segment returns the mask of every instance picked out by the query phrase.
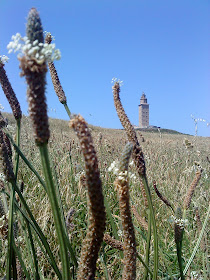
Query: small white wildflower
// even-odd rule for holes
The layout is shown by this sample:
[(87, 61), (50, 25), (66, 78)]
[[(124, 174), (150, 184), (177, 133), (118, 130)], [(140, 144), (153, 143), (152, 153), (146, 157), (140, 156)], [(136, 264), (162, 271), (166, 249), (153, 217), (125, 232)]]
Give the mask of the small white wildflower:
[(4, 110), (4, 108), (0, 103), (0, 110)]
[(123, 81), (121, 81), (121, 80), (114, 77), (113, 77), (111, 81), (111, 83), (113, 83), (118, 82), (121, 87), (123, 85)]
[(1, 56), (0, 57), (0, 63), (5, 64), (7, 61), (8, 63), (9, 58), (7, 56), (3, 55)]
[(17, 34), (12, 36), (12, 41), (7, 45), (8, 51), (9, 53), (18, 51), (21, 55), (24, 55), (30, 58), (34, 58), (38, 64), (41, 64), (45, 62), (51, 62), (55, 60), (60, 60), (61, 56), (60, 50), (55, 48), (55, 44), (39, 43), (37, 39), (35, 41), (31, 43), (27, 37), (22, 37), (18, 32)]
[(122, 230), (118, 230), (118, 236), (121, 237), (122, 237), (123, 233)]

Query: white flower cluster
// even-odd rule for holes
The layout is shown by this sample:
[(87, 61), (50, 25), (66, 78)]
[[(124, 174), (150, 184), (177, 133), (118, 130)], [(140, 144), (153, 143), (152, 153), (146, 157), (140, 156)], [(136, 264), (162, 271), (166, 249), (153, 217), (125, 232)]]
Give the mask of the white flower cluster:
[(8, 63), (9, 58), (7, 56), (3, 55), (1, 56), (0, 57), (0, 63), (5, 64), (7, 61)]
[(12, 40), (8, 45), (7, 47), (10, 54), (13, 50), (15, 52), (19, 51), (22, 55), (26, 55), (27, 57), (35, 59), (38, 64), (42, 64), (46, 61), (47, 62), (51, 62), (55, 60), (60, 60), (61, 56), (60, 50), (55, 48), (55, 44), (39, 43), (36, 39), (32, 44), (30, 41), (25, 35), (25, 37), (21, 37), (20, 33), (16, 33), (18, 34), (12, 36)]
[(111, 81), (111, 83), (113, 83), (118, 82), (121, 87), (123, 85), (123, 81), (121, 81), (121, 80), (114, 77), (113, 77)]
[(170, 218), (170, 222), (172, 222), (177, 225), (179, 225), (181, 229), (184, 229), (187, 224), (188, 226), (188, 220), (186, 219), (179, 219), (174, 216), (171, 216)]
[(3, 108), (2, 104), (0, 104), (0, 110), (4, 110), (4, 106)]
[[(124, 180), (126, 176), (127, 177), (128, 175), (129, 179), (136, 180), (136, 178), (135, 174), (134, 174), (130, 172), (124, 171), (126, 172), (121, 172), (119, 173), (118, 163), (119, 164), (117, 161), (113, 161), (108, 169), (108, 172), (112, 172), (115, 175), (117, 175), (119, 180)], [(132, 161), (129, 165), (129, 166), (133, 166), (134, 162)]]

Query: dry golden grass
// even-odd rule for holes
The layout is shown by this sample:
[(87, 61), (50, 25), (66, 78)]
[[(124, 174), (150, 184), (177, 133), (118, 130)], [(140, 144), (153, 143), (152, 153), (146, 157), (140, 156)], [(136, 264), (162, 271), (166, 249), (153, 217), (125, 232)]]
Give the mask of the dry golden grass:
[[(155, 194), (152, 183), (155, 179), (159, 191), (168, 199), (175, 209), (182, 206), (187, 191), (198, 169), (202, 168), (203, 172), (199, 183), (195, 190), (190, 207), (187, 211), (188, 224), (185, 229), (183, 245), (183, 256), (185, 264), (189, 258), (199, 234), (196, 223), (194, 210), (198, 206), (201, 221), (204, 221), (209, 201), (208, 193), (209, 179), (210, 138), (196, 137), (187, 135), (152, 132), (137, 132), (138, 139), (142, 147), (146, 163), (146, 170), (149, 184), (152, 193), (157, 222), (159, 242), (160, 264), (160, 270), (171, 275), (178, 273), (174, 240), (173, 225), (170, 219), (172, 212)], [(50, 124), (51, 135), (49, 142), (49, 148), (54, 169), (54, 177), (58, 180), (65, 216), (72, 208), (74, 212), (69, 229), (69, 235), (77, 256), (79, 258), (82, 241), (85, 237), (87, 226), (87, 213), (86, 188), (82, 185), (78, 188), (79, 179), (84, 169), (84, 163), (77, 138), (69, 126), (67, 121), (51, 119)], [(118, 160), (127, 140), (124, 130), (108, 129), (90, 126), (98, 158), (104, 194), (108, 201), (114, 218), (119, 225), (118, 232), (122, 230), (116, 192), (113, 185), (115, 175), (107, 171), (112, 162)], [(36, 178), (21, 160), (18, 180), (24, 182), (24, 195), (37, 221), (47, 237), (57, 261), (58, 259), (58, 246), (51, 212), (47, 196)], [(34, 142), (30, 121), (27, 117), (22, 117), (21, 148), (26, 156), (30, 159), (37, 170), (42, 174), (39, 154)], [(104, 247), (106, 255), (106, 267), (111, 279), (120, 279), (120, 264), (119, 251), (113, 250), (108, 244)], [(139, 179), (130, 179), (130, 193), (132, 204), (137, 208), (138, 212), (142, 217), (146, 217), (143, 199), (138, 187)], [(136, 233), (137, 250), (141, 257), (145, 255), (146, 245), (145, 236), (146, 232), (133, 216)], [(203, 274), (203, 251), (199, 250), (194, 260), (191, 270)], [(42, 270), (48, 279), (56, 279), (47, 262), (40, 252), (40, 259)], [(12, 133), (15, 126), (15, 121), (10, 114), (4, 114), (9, 120), (9, 129)], [(101, 278), (95, 279), (106, 279), (103, 273), (104, 263), (99, 259), (97, 265), (98, 270), (101, 274)], [(144, 271), (141, 263), (137, 262), (137, 279), (141, 279)], [(106, 233), (111, 233), (111, 226), (107, 224)], [(5, 257), (1, 255), (0, 260), (1, 267)], [(130, 171), (135, 174), (135, 170), (131, 166)], [(141, 141), (143, 135), (145, 142)], [(189, 142), (193, 145), (185, 144)]]

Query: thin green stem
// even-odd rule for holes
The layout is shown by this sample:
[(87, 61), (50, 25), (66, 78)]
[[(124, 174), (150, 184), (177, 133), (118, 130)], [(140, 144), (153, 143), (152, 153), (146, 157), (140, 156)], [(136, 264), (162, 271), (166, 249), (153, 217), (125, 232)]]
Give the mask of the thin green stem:
[(184, 280), (185, 278), (183, 272), (182, 256), (181, 249), (181, 242), (177, 242), (176, 244), (177, 254), (178, 261), (180, 274), (181, 280)]
[(22, 268), (24, 273), (26, 277), (26, 279), (30, 280), (31, 279), (30, 275), (27, 270), (22, 258), (19, 248), (17, 248), (14, 241), (13, 242), (13, 248), (15, 252), (15, 253), (17, 256), (19, 260), (21, 267)]
[(153, 276), (153, 280), (155, 280), (157, 279), (158, 271), (158, 243), (157, 228), (156, 226), (155, 215), (152, 203), (151, 195), (148, 183), (146, 176), (142, 176), (141, 178), (143, 183), (145, 187), (146, 194), (151, 217), (151, 221), (153, 228), (154, 246), (154, 267)]
[[(36, 221), (32, 213), (20, 191), (18, 187), (15, 184), (15, 190), (17, 193), (21, 201), (23, 207), (24, 207), (28, 214), (30, 218), (30, 220), (25, 213), (19, 206), (15, 200), (15, 205), (19, 211), (20, 211), (23, 216), (30, 224), (38, 235), (46, 251), (49, 256), (51, 265), (60, 280), (62, 279), (62, 276), (58, 268), (56, 263), (52, 252), (50, 248), (46, 238), (43, 233)], [(8, 196), (10, 195), (6, 193)]]
[(203, 225), (198, 239), (191, 256), (183, 272), (183, 273), (185, 276), (193, 260), (198, 249), (200, 245), (200, 243), (204, 234), (206, 227), (207, 226), (210, 212), (210, 204), (208, 210), (208, 211)]
[(44, 187), (44, 188), (46, 192), (46, 187), (45, 183), (42, 178), (41, 178), (39, 174), (35, 169), (33, 165), (31, 163), (25, 156), (19, 148), (14, 141), (12, 137), (8, 132), (4, 130), (4, 131), (10, 140), (12, 144), (16, 151), (20, 156), (29, 168), (36, 176), (43, 187)]
[[(16, 136), (16, 144), (19, 149), (20, 145), (20, 135), (21, 123), (21, 119), (17, 119), (16, 124), (17, 122), (16, 129), (17, 127)], [(18, 154), (16, 150), (15, 163), (16, 161), (15, 172), (15, 180), (17, 180), (18, 169), (19, 165), (19, 152)]]
[(12, 258), (14, 258), (13, 250), (12, 246), (13, 242), (13, 219), (14, 205), (15, 193), (14, 188), (12, 185), (10, 198), (9, 211), (8, 228), (8, 244), (7, 261), (7, 268), (6, 279), (9, 280), (12, 278), (12, 268), (11, 270), (12, 262)]
[[(104, 197), (104, 203), (106, 210), (106, 212), (108, 216), (111, 226), (114, 236), (116, 240), (119, 240), (119, 237), (117, 231), (117, 227), (112, 215), (109, 205), (108, 201), (107, 200), (105, 194)], [(122, 260), (123, 258), (123, 252), (120, 252), (120, 256)]]
[(137, 257), (139, 260), (143, 265), (148, 272), (151, 276), (152, 278), (153, 274), (152, 271), (151, 271), (144, 261), (141, 256), (137, 253)]
[(31, 248), (33, 259), (35, 270), (34, 275), (34, 279), (36, 280), (40, 280), (38, 265), (37, 257), (35, 249), (32, 235), (30, 226), (27, 220), (26, 223), (28, 231), (29, 237), (29, 238), (31, 246)]
[(57, 198), (56, 193), (56, 189), (53, 180), (50, 164), (48, 152), (47, 143), (39, 146), (42, 163), (44, 173), (47, 187), (47, 192), (50, 202), (54, 219), (55, 226), (60, 246), (60, 252), (62, 265), (63, 279), (68, 280), (70, 279), (70, 268), (69, 261), (65, 231), (63, 224), (61, 220), (61, 215)]
[(71, 120), (71, 113), (69, 108), (67, 104), (68, 103), (63, 103), (63, 104), (68, 115)]
[[(151, 214), (149, 208), (148, 211), (148, 229), (147, 238), (146, 253), (145, 263), (147, 266), (148, 268), (149, 266), (149, 259), (150, 249), (151, 233)], [(148, 278), (148, 270), (146, 267), (144, 274), (144, 280), (147, 280)]]

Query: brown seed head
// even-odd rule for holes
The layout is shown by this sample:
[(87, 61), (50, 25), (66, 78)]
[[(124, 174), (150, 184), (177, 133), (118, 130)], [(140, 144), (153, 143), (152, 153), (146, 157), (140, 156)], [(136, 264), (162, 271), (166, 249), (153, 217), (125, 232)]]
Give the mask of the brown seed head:
[[(22, 56), (24, 57), (19, 58), (20, 62), (20, 67), (22, 70), (21, 76), (25, 76), (28, 85), (27, 92), (29, 107), (29, 113), (33, 124), (35, 140), (37, 145), (40, 145), (48, 142), (50, 134), (48, 121), (46, 100), (45, 93), (46, 77), (47, 67), (45, 61), (41, 64), (38, 63), (35, 57)], [(32, 42), (38, 40), (39, 43), (43, 43), (44, 39), (43, 34), (43, 30), (40, 17), (36, 9), (32, 8), (29, 13), (28, 17), (27, 26), (27, 31), (26, 31), (28, 39)]]
[(16, 96), (6, 74), (6, 72), (4, 68), (4, 64), (0, 63), (0, 82), (5, 95), (9, 103), (12, 110), (14, 116), (16, 120), (19, 119), (21, 119), (22, 115), (22, 113), (19, 102), (18, 101)]
[(123, 251), (123, 243), (120, 241), (113, 238), (108, 234), (104, 234), (104, 241), (113, 248)]
[(0, 128), (2, 128), (6, 126), (7, 125), (6, 121), (1, 112), (0, 113)]
[(123, 262), (124, 264), (122, 276), (122, 279), (127, 279), (131, 280), (136, 278), (136, 245), (134, 229), (130, 210), (129, 197), (129, 187), (127, 174), (128, 168), (128, 164), (129, 160), (132, 150), (133, 145), (130, 143), (128, 143), (125, 148), (122, 154), (119, 164), (119, 177), (115, 180), (114, 184), (118, 191), (120, 212), (122, 224), (124, 240), (124, 247), (123, 245), (124, 253), (124, 257)]
[(0, 166), (1, 172), (5, 175), (5, 179), (9, 182), (12, 182), (15, 178), (13, 171), (12, 161), (11, 160), (8, 154), (7, 148), (4, 141), (3, 131), (0, 128)]
[[(67, 101), (65, 93), (61, 85), (56, 69), (53, 62), (48, 62), (48, 66), (50, 71), (51, 78), (54, 88), (55, 92), (58, 97), (59, 101), (63, 104), (65, 104)], [(50, 44), (52, 40), (52, 37), (50, 33), (47, 33), (46, 37), (45, 38), (45, 42), (48, 44)]]
[(184, 209), (189, 209), (191, 203), (192, 197), (194, 193), (196, 186), (197, 186), (200, 179), (201, 178), (202, 170), (198, 170), (196, 173), (194, 178), (188, 190), (185, 198), (183, 204)]
[[(119, 118), (121, 123), (125, 130), (129, 141), (133, 144), (133, 149), (132, 156), (134, 160), (140, 178), (146, 174), (146, 168), (143, 153), (138, 141), (135, 130), (125, 112), (121, 102), (119, 94), (120, 92), (120, 86), (118, 82), (116, 82), (112, 88), (113, 90), (113, 94), (115, 107)], [(140, 185), (143, 197), (144, 197), (145, 204), (146, 206), (148, 205), (145, 188), (143, 183)]]
[(80, 280), (85, 280), (83, 279), (91, 280), (95, 278), (96, 263), (98, 256), (99, 249), (103, 240), (103, 236), (105, 228), (105, 211), (104, 202), (100, 177), (97, 158), (92, 139), (90, 132), (84, 119), (79, 115), (70, 121), (70, 125), (74, 130), (79, 139), (85, 162), (86, 182), (88, 190), (89, 202), (89, 225), (86, 237), (83, 243), (80, 260), (78, 276), (77, 279)]

